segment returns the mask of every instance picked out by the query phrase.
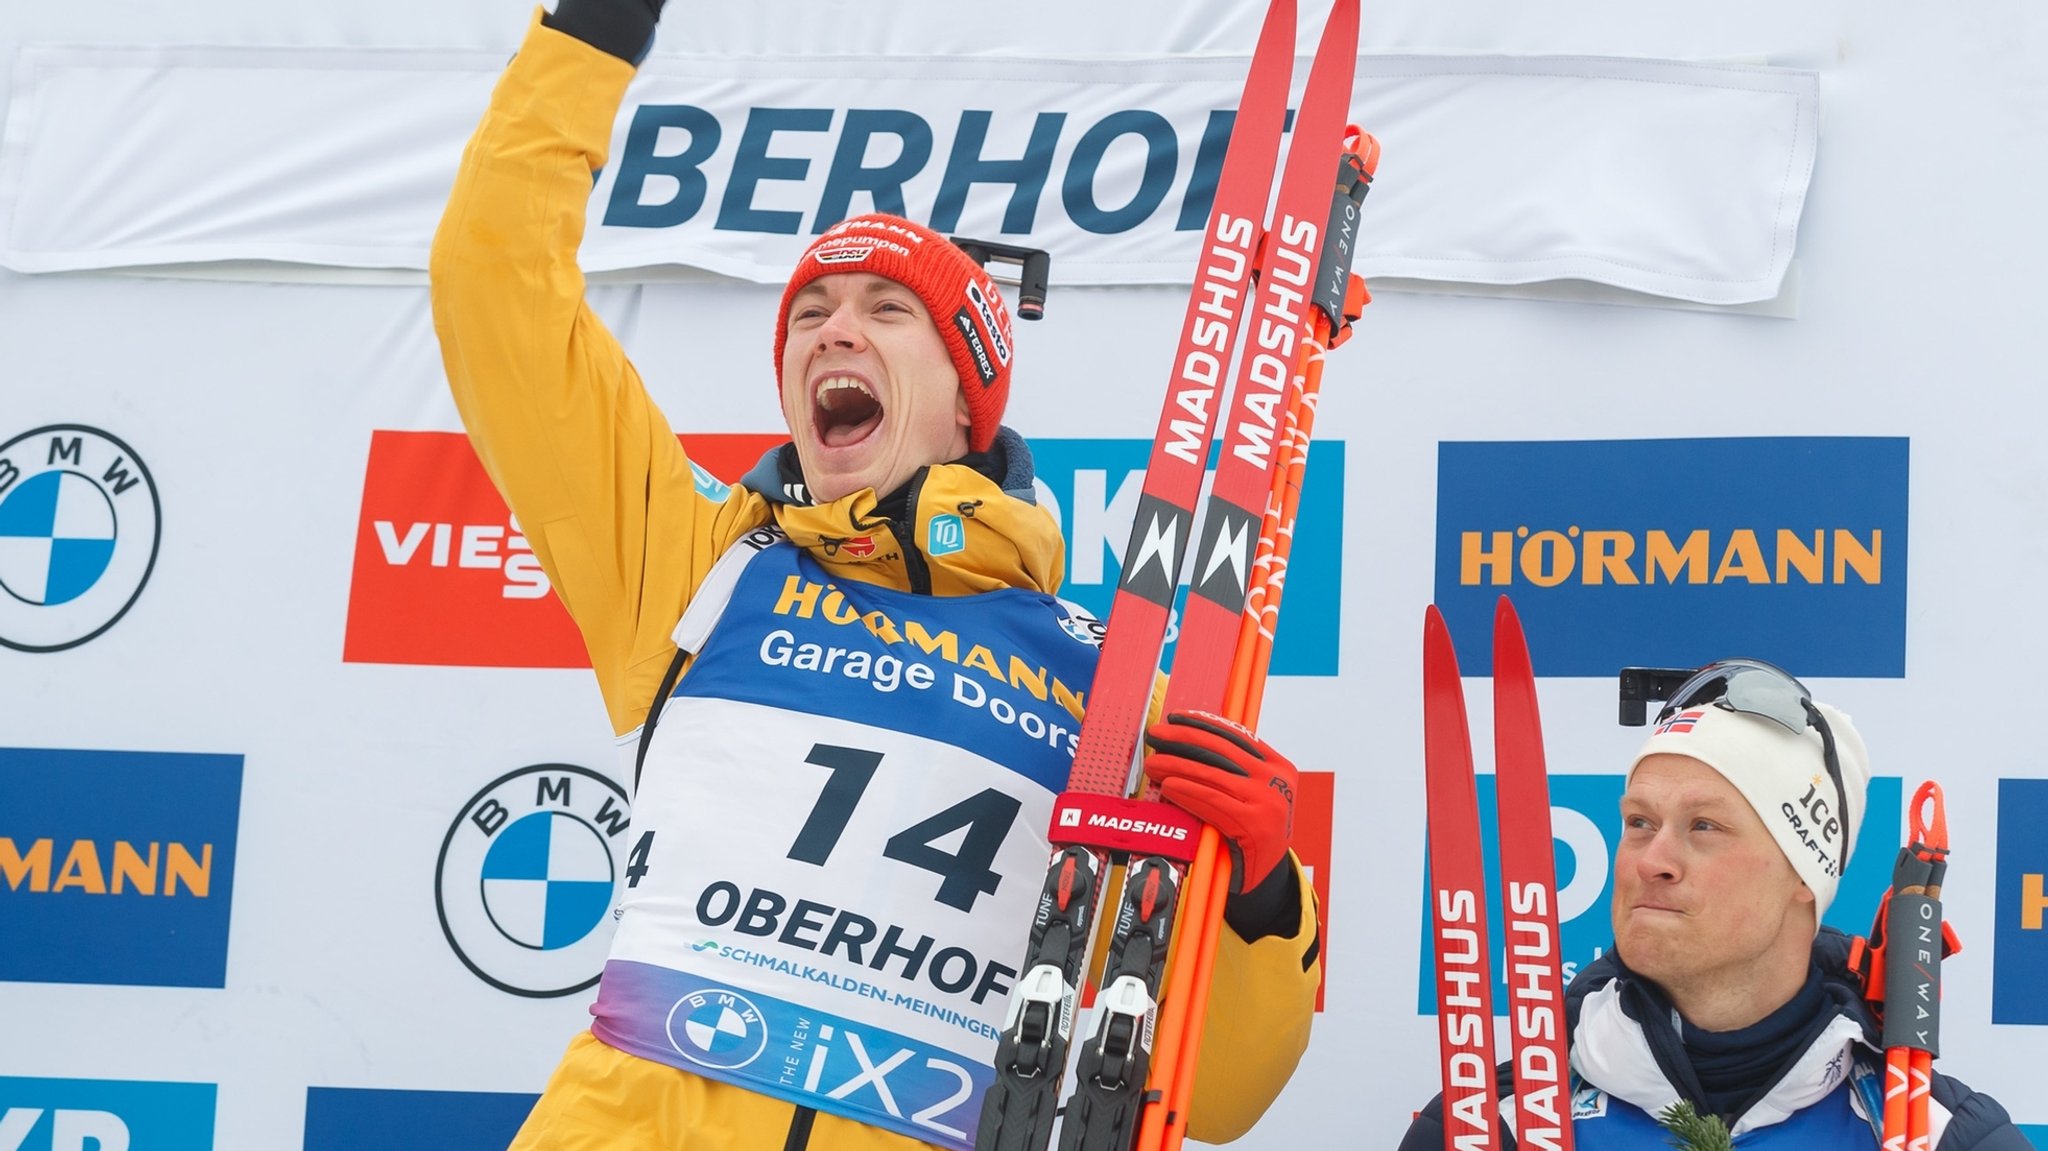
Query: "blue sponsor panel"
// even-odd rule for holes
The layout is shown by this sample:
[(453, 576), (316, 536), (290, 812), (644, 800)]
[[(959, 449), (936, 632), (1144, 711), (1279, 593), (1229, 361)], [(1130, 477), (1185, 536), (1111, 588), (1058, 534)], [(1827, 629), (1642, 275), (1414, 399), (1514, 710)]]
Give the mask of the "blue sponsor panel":
[(236, 755), (0, 748), (0, 940), (0, 981), (215, 987), (224, 986), (243, 760)]
[(537, 1100), (537, 1094), (515, 1093), (361, 1089), (312, 1087), (307, 1092), (304, 1151), (361, 1151), (370, 1147), (383, 1151), (505, 1151)]
[[(1619, 806), (1625, 785), (1621, 775), (1553, 775), (1550, 780), (1553, 832), (1556, 851), (1561, 953), (1565, 982), (1612, 946), (1612, 867), (1620, 836)], [(1896, 777), (1876, 777), (1870, 781), (1861, 837), (1824, 922), (1851, 934), (1866, 934), (1891, 877), (1902, 813), (1902, 782)], [(1488, 887), (1488, 937), (1493, 953), (1495, 1013), (1505, 1014), (1507, 987), (1502, 952), (1505, 940), (1500, 891), (1495, 776), (1484, 773), (1476, 777)], [(1435, 954), (1428, 910), (1430, 877), (1425, 855), (1422, 928), (1418, 977), (1418, 1013), (1436, 1015), (1434, 980)]]
[[(1152, 445), (1150, 440), (1033, 439), (1032, 447), (1042, 498), (1058, 517), (1068, 544), (1068, 571), (1060, 594), (1106, 620), (1113, 600)], [(1285, 584), (1285, 594), (1271, 664), (1273, 674), (1317, 676), (1338, 675), (1344, 514), (1345, 442), (1317, 441), (1310, 452)], [(1176, 598), (1174, 619), (1177, 626), (1186, 588)], [(1171, 658), (1173, 631), (1168, 631), (1167, 659)], [(1213, 472), (1216, 456), (1212, 445), (1210, 467)]]
[(212, 1151), (217, 1088), (213, 1084), (0, 1077), (0, 1147), (12, 1151), (110, 1151), (115, 1148), (132, 1148), (136, 1151)]
[(2048, 1151), (2048, 1125), (2019, 1124), (2019, 1129), (2038, 1151)]
[(1735, 654), (1767, 659), (1803, 676), (1901, 677), (1905, 672), (1909, 443), (1906, 438), (1789, 437), (1563, 442), (1440, 443), (1435, 596), (1455, 639), (1465, 675), (1491, 675), (1490, 637), (1495, 601), (1504, 592), (1516, 600), (1540, 676), (1609, 676), (1625, 665), (1696, 666)]
[(2048, 779), (2003, 779), (1999, 785), (1995, 947), (1993, 969), (1992, 1022), (1999, 1024), (2048, 1024), (2048, 954), (2048, 839), (2042, 832), (2048, 825)]

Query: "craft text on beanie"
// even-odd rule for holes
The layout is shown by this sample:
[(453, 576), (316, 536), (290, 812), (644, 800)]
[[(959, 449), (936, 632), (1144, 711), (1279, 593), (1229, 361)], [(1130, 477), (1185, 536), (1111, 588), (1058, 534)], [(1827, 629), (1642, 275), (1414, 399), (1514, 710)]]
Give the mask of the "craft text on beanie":
[(868, 214), (837, 223), (820, 236), (802, 255), (782, 295), (776, 323), (774, 362), (779, 387), (792, 298), (804, 286), (822, 275), (867, 271), (910, 287), (925, 304), (956, 366), (970, 418), (969, 450), (987, 451), (994, 439), (1007, 402), (1014, 342), (1011, 317), (992, 279), (978, 262), (947, 239), (915, 222), (888, 214)]

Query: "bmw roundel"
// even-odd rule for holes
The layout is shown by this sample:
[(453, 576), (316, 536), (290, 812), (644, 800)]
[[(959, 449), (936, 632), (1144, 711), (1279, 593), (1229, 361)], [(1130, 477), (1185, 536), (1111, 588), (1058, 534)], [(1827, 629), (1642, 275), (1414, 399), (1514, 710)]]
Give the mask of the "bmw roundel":
[(767, 1040), (766, 1022), (759, 1009), (743, 995), (732, 991), (707, 989), (688, 993), (672, 1007), (666, 1024), (671, 1044), (684, 1057), (703, 1066), (728, 1070), (740, 1068), (754, 1061), (764, 1051)]
[(625, 793), (609, 779), (589, 769), (566, 764), (541, 764), (507, 773), (474, 795), (452, 822), (443, 844), (436, 876), (437, 905), (445, 936), (458, 957), (478, 978), (510, 994), (552, 998), (587, 989), (597, 981), (611, 942), (615, 889), (630, 812)]
[(28, 652), (55, 652), (85, 643), (106, 631), (132, 607), (151, 574), (160, 541), (161, 505), (149, 469), (128, 445), (107, 432), (82, 425), (49, 425), (0, 442), (0, 645)]

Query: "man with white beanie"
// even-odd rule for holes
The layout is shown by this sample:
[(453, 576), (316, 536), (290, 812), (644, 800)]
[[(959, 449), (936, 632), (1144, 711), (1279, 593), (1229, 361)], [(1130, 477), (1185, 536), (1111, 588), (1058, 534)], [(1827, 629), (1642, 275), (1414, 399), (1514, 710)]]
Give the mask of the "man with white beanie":
[[(1679, 1101), (1724, 1121), (1742, 1148), (1876, 1148), (1881, 1142), (1883, 1073), (1879, 1029), (1848, 966), (1850, 939), (1820, 923), (1860, 838), (1871, 764), (1849, 715), (1813, 700), (1797, 679), (1761, 661), (1733, 660), (1707, 666), (1676, 689), (1630, 766), (1621, 806), (1622, 836), (1613, 864), (1613, 948), (1578, 974), (1567, 991), (1574, 1144), (1580, 1150), (1669, 1147), (1671, 1134), (1654, 1118)], [(1938, 1073), (1932, 1087), (1931, 1146), (1937, 1151), (2028, 1151), (2029, 1144), (1998, 1103)], [(1403, 1151), (1434, 1151), (1442, 1146), (1441, 1096), (1420, 1113), (1400, 1145)], [(1500, 1065), (1500, 1093), (1512, 1094), (1511, 1066)]]

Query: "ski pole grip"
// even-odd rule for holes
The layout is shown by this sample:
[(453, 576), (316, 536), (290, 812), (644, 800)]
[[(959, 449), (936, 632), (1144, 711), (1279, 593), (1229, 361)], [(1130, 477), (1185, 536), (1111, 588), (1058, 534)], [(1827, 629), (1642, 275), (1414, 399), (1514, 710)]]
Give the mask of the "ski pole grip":
[(1346, 306), (1361, 207), (1373, 177), (1358, 153), (1346, 152), (1339, 159), (1337, 182), (1318, 260), (1312, 305), (1328, 316), (1331, 333), (1340, 332), (1347, 325)]
[(1885, 965), (1885, 999), (1883, 1044), (1887, 1049), (1904, 1047), (1939, 1055), (1938, 1042), (1940, 1015), (1940, 962), (1945, 948), (1941, 901), (1922, 894), (1894, 893), (1889, 904), (1887, 932), (1888, 960)]
[(1016, 265), (1018, 272), (1014, 282), (1018, 294), (1016, 313), (1021, 320), (1042, 320), (1048, 286), (1050, 255), (1046, 250), (962, 237), (949, 237), (950, 241), (986, 268), (991, 260)]

